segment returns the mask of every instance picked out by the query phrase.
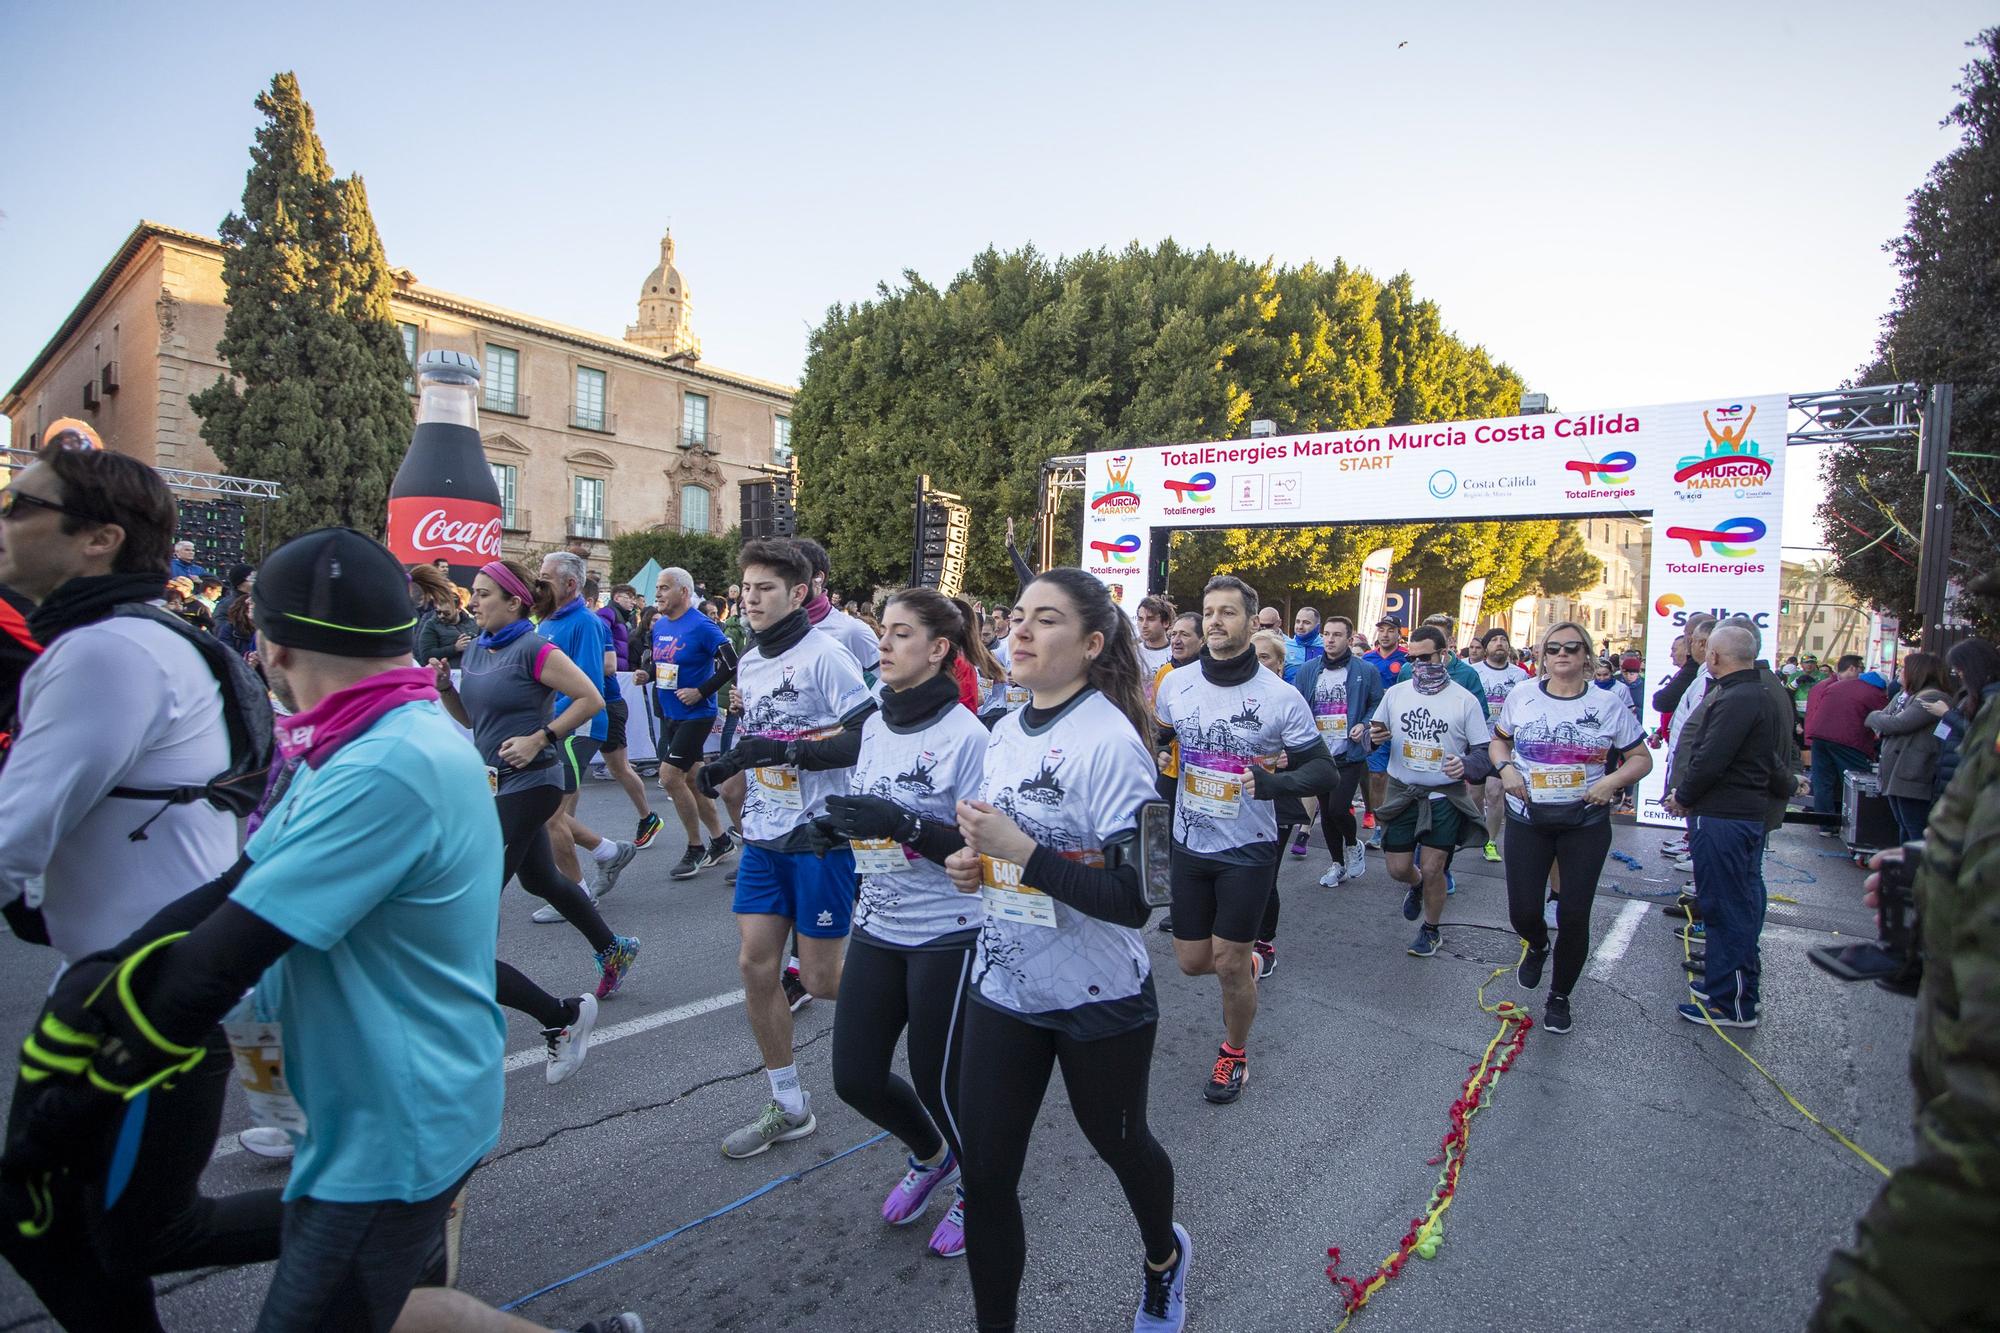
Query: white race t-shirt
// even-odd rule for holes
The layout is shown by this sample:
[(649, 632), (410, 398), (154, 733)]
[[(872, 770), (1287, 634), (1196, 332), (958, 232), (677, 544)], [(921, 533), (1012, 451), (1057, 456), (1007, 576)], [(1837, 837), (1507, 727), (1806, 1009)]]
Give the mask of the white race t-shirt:
[(1157, 673), (1159, 668), (1171, 659), (1171, 643), (1163, 643), (1157, 648), (1148, 647), (1143, 641), (1137, 641), (1136, 646), (1142, 669), (1142, 679), (1150, 680)]
[(1311, 708), (1316, 728), (1331, 753), (1338, 759), (1349, 749), (1351, 729), (1367, 719), (1351, 716), (1348, 699), (1348, 674), (1346, 665), (1336, 666), (1326, 661), (1318, 673)]
[(812, 628), (833, 639), (847, 649), (864, 672), (873, 672), (879, 664), (879, 638), (867, 626), (837, 607), (830, 607), (829, 612)]
[[(754, 648), (743, 654), (736, 683), (744, 704), (742, 727), (746, 735), (788, 740), (820, 739), (836, 730), (841, 719), (870, 700), (868, 690), (850, 651), (814, 628), (795, 645), (773, 658)], [(748, 770), (743, 815), (744, 836), (752, 843), (775, 845), (825, 810), (825, 797), (848, 789), (852, 770), (803, 771), (793, 766), (767, 766)]]
[[(1496, 732), (1512, 741), (1515, 761), (1528, 785), (1530, 800), (1537, 804), (1573, 804), (1581, 801), (1586, 790), (1606, 774), (1609, 751), (1631, 749), (1643, 738), (1636, 718), (1617, 693), (1588, 686), (1579, 698), (1565, 699), (1549, 694), (1545, 680), (1512, 692), (1495, 723)], [(1516, 817), (1527, 818), (1526, 803), (1510, 795), (1507, 806)]]
[(1180, 744), (1179, 786), (1175, 803), (1174, 839), (1187, 851), (1214, 859), (1266, 865), (1277, 857), (1275, 802), (1252, 797), (1250, 769), (1261, 761), (1267, 768), (1287, 750), (1316, 747), (1320, 732), (1300, 693), (1263, 666), (1244, 684), (1224, 685), (1208, 680), (1200, 660), (1170, 672), (1159, 685), (1154, 711), (1161, 723), (1173, 729)]
[(1462, 758), (1474, 746), (1488, 743), (1491, 733), (1473, 692), (1449, 683), (1437, 695), (1421, 695), (1412, 679), (1391, 687), (1371, 721), (1387, 723), (1390, 731), (1387, 767), (1390, 775), (1411, 786), (1446, 786), (1456, 781), (1443, 773), (1442, 760), (1454, 756)]
[(999, 683), (999, 703), (1009, 712), (1015, 711), (1031, 702), (1033, 693), (1026, 687), (1015, 683), (1011, 677), (1011, 636), (1004, 636), (992, 650), (996, 661), (1009, 671), (1008, 678)]
[(1527, 672), (1516, 663), (1499, 668), (1492, 667), (1484, 659), (1476, 659), (1469, 663), (1480, 678), (1491, 715), (1497, 719), (1507, 698), (1515, 685), (1529, 678)]
[[(879, 711), (865, 721), (860, 757), (852, 773), (852, 792), (889, 800), (928, 822), (956, 823), (956, 800), (979, 793), (990, 733), (955, 700), (915, 731), (898, 732)], [(968, 935), (980, 927), (984, 913), (981, 897), (957, 892), (941, 867), (886, 839), (886, 845), (853, 844), (861, 884), (853, 929), (885, 945), (913, 949), (953, 935)]]
[[(984, 1003), (1083, 1039), (1114, 1035), (1158, 1018), (1148, 956), (1140, 931), (1091, 917), (1018, 882), (1019, 869), (995, 863), (972, 981), (975, 996)], [(1139, 805), (1155, 798), (1156, 764), (1127, 717), (1098, 691), (1088, 689), (1032, 733), (1019, 710), (995, 723), (985, 761), (982, 797), (1007, 815), (1041, 846), (1074, 859), (1097, 863), (1107, 842), (1134, 829)]]

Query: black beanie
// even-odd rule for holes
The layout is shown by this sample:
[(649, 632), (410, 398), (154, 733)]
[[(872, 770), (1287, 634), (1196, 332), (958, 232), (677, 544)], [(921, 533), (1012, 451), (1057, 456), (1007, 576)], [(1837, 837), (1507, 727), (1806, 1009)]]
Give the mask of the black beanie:
[(253, 620), (258, 630), (273, 643), (343, 657), (371, 659), (411, 656), (414, 646), (415, 618), (406, 570), (393, 554), (379, 542), (351, 528), (331, 527), (310, 531), (283, 544), (258, 569), (252, 600)]

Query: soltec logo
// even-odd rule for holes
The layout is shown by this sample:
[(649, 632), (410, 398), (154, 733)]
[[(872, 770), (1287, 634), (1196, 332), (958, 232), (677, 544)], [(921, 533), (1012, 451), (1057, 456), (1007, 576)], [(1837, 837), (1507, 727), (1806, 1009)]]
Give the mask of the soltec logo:
[(1089, 543), (1089, 548), (1116, 564), (1129, 565), (1136, 561), (1141, 542), (1139, 536), (1127, 533), (1111, 541), (1097, 540)]
[(1684, 599), (1677, 594), (1668, 593), (1656, 600), (1654, 608), (1657, 614), (1668, 617), (1675, 628), (1684, 627), (1692, 615), (1701, 614), (1712, 616), (1719, 621), (1735, 617), (1746, 617), (1761, 629), (1770, 629), (1771, 617), (1769, 611), (1749, 612), (1720, 606), (1692, 611), (1685, 609)]
[(1578, 473), (1584, 485), (1588, 486), (1600, 481), (1609, 481), (1632, 471), (1636, 465), (1636, 456), (1629, 451), (1621, 450), (1606, 455), (1600, 460), (1581, 459), (1568, 461), (1564, 465), (1566, 469)]
[(1760, 520), (1748, 517), (1740, 517), (1727, 520), (1717, 528), (1711, 529), (1674, 526), (1667, 529), (1666, 536), (1669, 540), (1686, 540), (1692, 554), (1697, 557), (1705, 555), (1704, 544), (1712, 545), (1714, 555), (1730, 558), (1745, 558), (1756, 554), (1756, 543), (1767, 534), (1767, 525)]
[(1162, 483), (1165, 488), (1174, 493), (1176, 499), (1183, 503), (1191, 501), (1201, 502), (1214, 490), (1217, 483), (1215, 474), (1204, 471), (1184, 480), (1169, 479)]
[(1667, 593), (1656, 600), (1654, 609), (1656, 614), (1664, 617), (1670, 615), (1674, 610), (1684, 607), (1684, 600), (1677, 594)]
[(1136, 513), (1141, 506), (1140, 494), (1128, 479), (1133, 460), (1130, 455), (1116, 454), (1106, 460), (1108, 486), (1091, 497), (1090, 506), (1093, 511), (1112, 514)]

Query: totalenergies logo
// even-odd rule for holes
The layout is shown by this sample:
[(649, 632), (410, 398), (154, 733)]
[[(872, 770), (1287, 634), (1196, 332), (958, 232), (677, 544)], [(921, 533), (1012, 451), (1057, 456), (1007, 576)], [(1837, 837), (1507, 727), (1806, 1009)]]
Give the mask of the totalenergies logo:
[(1670, 540), (1686, 540), (1689, 544), (1691, 553), (1698, 557), (1705, 554), (1704, 543), (1712, 546), (1714, 554), (1721, 557), (1740, 558), (1755, 555), (1755, 544), (1767, 534), (1767, 525), (1760, 520), (1748, 517), (1731, 518), (1714, 529), (1676, 526), (1667, 528), (1666, 536)]
[(1092, 496), (1089, 507), (1094, 511), (1111, 514), (1136, 513), (1141, 506), (1140, 494), (1128, 479), (1133, 460), (1130, 455), (1115, 454), (1106, 459), (1108, 487)]
[(1135, 562), (1142, 543), (1139, 536), (1127, 533), (1113, 540), (1095, 540), (1088, 543), (1088, 548), (1116, 564), (1129, 565)]
[(1173, 493), (1180, 503), (1202, 503), (1217, 485), (1215, 474), (1203, 471), (1183, 480), (1169, 479), (1162, 483), (1165, 488)]
[(1607, 454), (1600, 460), (1581, 459), (1568, 461), (1564, 465), (1566, 469), (1578, 473), (1582, 482), (1586, 486), (1624, 476), (1636, 467), (1637, 457), (1630, 451), (1621, 450)]
[(1746, 409), (1739, 404), (1705, 410), (1703, 419), (1710, 439), (1701, 454), (1679, 458), (1673, 480), (1690, 488), (1713, 488), (1761, 485), (1772, 475), (1773, 463), (1762, 455), (1759, 444), (1747, 436), (1757, 410), (1754, 405)]

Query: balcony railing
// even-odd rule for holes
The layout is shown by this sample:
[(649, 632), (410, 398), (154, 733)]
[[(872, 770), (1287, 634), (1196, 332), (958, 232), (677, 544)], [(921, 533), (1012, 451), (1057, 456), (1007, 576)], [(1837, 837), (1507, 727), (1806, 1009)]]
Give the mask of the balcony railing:
[(608, 540), (608, 526), (602, 516), (571, 514), (566, 535), (572, 538), (580, 538), (590, 540)]
[(719, 453), (721, 445), (720, 436), (712, 430), (692, 428), (683, 426), (679, 436), (679, 447), (686, 450), (699, 449), (710, 454)]
[(503, 531), (525, 533), (531, 531), (533, 525), (531, 513), (525, 509), (515, 508), (510, 511), (503, 511)]
[(505, 397), (489, 393), (481, 398), (481, 411), (517, 417), (526, 417), (530, 415), (531, 401), (528, 395), (518, 393), (509, 397)]
[(591, 412), (573, 406), (569, 424), (576, 429), (605, 433), (616, 433), (616, 414), (601, 412)]

